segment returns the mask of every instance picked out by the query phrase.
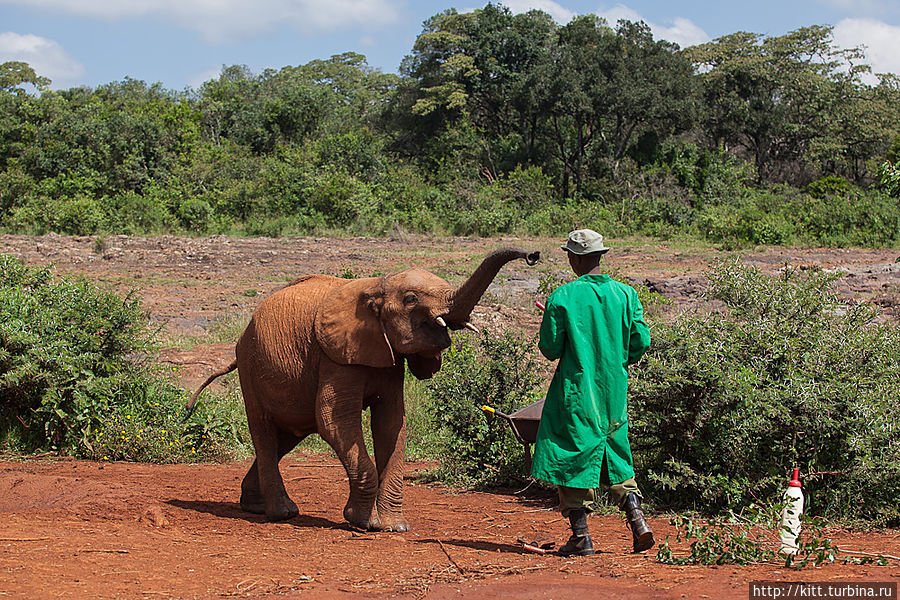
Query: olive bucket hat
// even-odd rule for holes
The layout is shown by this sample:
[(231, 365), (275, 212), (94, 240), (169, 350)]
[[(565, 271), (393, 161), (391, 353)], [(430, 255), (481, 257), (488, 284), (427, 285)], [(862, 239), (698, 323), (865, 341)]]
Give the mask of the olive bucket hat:
[(566, 245), (561, 246), (562, 249), (577, 255), (582, 255), (607, 252), (610, 248), (604, 245), (602, 235), (590, 229), (581, 229), (570, 232)]

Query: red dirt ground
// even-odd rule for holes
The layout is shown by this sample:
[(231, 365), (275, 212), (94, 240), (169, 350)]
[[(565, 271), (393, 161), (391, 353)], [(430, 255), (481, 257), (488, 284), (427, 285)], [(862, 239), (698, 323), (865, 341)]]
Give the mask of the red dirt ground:
[[(261, 517), (241, 512), (236, 502), (246, 464), (155, 465), (54, 460), (0, 463), (0, 596), (19, 598), (360, 598), (519, 598), (747, 598), (749, 581), (900, 581), (898, 562), (891, 567), (831, 565), (795, 572), (773, 565), (746, 567), (666, 566), (655, 561), (655, 552), (631, 555), (629, 531), (620, 516), (599, 516), (589, 519), (597, 556), (573, 559), (524, 553), (518, 540), (566, 539), (568, 529), (546, 494), (524, 499), (511, 493), (460, 493), (407, 481), (404, 509), (413, 529), (405, 534), (356, 532), (340, 516), (348, 487), (341, 465), (325, 455), (299, 455), (281, 463), (288, 490), (302, 514), (283, 523), (266, 523)], [(896, 532), (863, 535), (837, 532), (833, 538), (840, 547), (900, 555), (900, 535)], [(660, 540), (673, 531), (664, 517), (650, 519)], [(423, 465), (409, 464), (410, 474)]]
[[(836, 564), (795, 572), (773, 565), (738, 567), (669, 566), (657, 562), (653, 552), (631, 555), (629, 532), (620, 516), (595, 516), (589, 521), (598, 555), (577, 560), (524, 553), (518, 539), (565, 541), (567, 525), (553, 509), (553, 494), (463, 493), (420, 483), (413, 475), (429, 465), (408, 464), (404, 508), (413, 530), (403, 534), (352, 531), (340, 516), (349, 485), (339, 463), (329, 455), (295, 454), (283, 460), (282, 471), (289, 492), (300, 508), (301, 515), (284, 523), (269, 523), (238, 508), (239, 484), (248, 463), (171, 465), (90, 462), (55, 459), (0, 462), (0, 597), (21, 598), (185, 599), (242, 598), (391, 598), (440, 600), (450, 598), (747, 598), (749, 581), (900, 581), (900, 559), (886, 567)], [(247, 318), (260, 299), (296, 276), (313, 272), (375, 274), (418, 265), (454, 281), (459, 281), (488, 249), (512, 243), (545, 250), (543, 271), (512, 264), (476, 312), (474, 323), (491, 329), (513, 325), (533, 331), (539, 318), (532, 306), (541, 273), (567, 271), (556, 240), (395, 239), (391, 240), (298, 238), (284, 240), (217, 238), (73, 238), (51, 235), (42, 237), (0, 236), (0, 252), (16, 255), (31, 265), (52, 263), (59, 273), (80, 273), (124, 293), (134, 288), (172, 346), (163, 355), (164, 362), (181, 367), (186, 389), (231, 360), (231, 343), (208, 343), (206, 331), (218, 318)], [(845, 296), (880, 305), (888, 320), (896, 320), (900, 296), (900, 267), (895, 267), (898, 251), (790, 249), (761, 249), (743, 254), (745, 261), (773, 273), (787, 262), (805, 268), (841, 269), (849, 273), (840, 290)], [(606, 260), (619, 275), (654, 286), (675, 302), (669, 310), (681, 310), (701, 301), (700, 275), (724, 252), (619, 241)], [(840, 548), (900, 556), (900, 531), (870, 533), (835, 531), (830, 535)], [(650, 516), (659, 541), (674, 532), (665, 516)], [(205, 343), (184, 349), (183, 338)]]

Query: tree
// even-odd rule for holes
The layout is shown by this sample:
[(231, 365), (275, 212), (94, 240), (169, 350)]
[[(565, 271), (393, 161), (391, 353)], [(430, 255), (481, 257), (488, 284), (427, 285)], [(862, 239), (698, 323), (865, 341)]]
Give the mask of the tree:
[(562, 189), (564, 197), (569, 196), (569, 181), (572, 176), (578, 189), (589, 162), (595, 171), (602, 163), (617, 177), (621, 161), (641, 133), (652, 132), (663, 138), (691, 128), (695, 119), (694, 90), (690, 64), (678, 53), (676, 45), (663, 41), (654, 41), (647, 24), (620, 21), (615, 30), (610, 29), (601, 18), (589, 15), (576, 18), (560, 30), (557, 57), (548, 74), (545, 111), (549, 114), (556, 159), (562, 164)]
[(869, 112), (855, 103), (867, 102), (860, 90), (859, 75), (869, 69), (860, 63), (862, 52), (860, 48), (836, 49), (833, 45), (833, 28), (829, 26), (810, 26), (776, 37), (764, 38), (759, 34), (739, 32), (684, 50), (702, 78), (706, 117), (704, 127), (714, 145), (726, 148), (733, 146), (743, 148), (756, 165), (758, 181), (801, 180), (804, 166), (832, 162), (859, 146), (860, 141), (849, 139), (848, 134), (860, 128), (847, 122)]
[(39, 90), (44, 90), (52, 81), (48, 78), (37, 75), (33, 69), (26, 62), (16, 61), (9, 61), (0, 64), (0, 89), (7, 92), (24, 93), (23, 89), (18, 87), (23, 84), (30, 84)]
[(316, 60), (298, 67), (286, 66), (279, 70), (268, 69), (257, 77), (245, 66), (234, 65), (223, 68), (220, 78), (204, 83), (200, 91), (200, 102), (205, 130), (210, 140), (218, 145), (224, 137), (236, 143), (250, 146), (255, 153), (262, 155), (273, 151), (279, 144), (302, 143), (323, 134), (351, 131), (373, 119), (379, 113), (397, 82), (397, 76), (384, 74), (367, 66), (364, 55), (346, 53), (327, 60)]
[(570, 179), (578, 187), (586, 171), (618, 170), (618, 164), (639, 135), (652, 130), (664, 137), (693, 125), (693, 95), (691, 66), (670, 42), (654, 41), (647, 25), (622, 22), (615, 31), (594, 15), (582, 16), (559, 28), (546, 13), (537, 10), (515, 16), (505, 7), (488, 4), (485, 8), (464, 14), (451, 10), (432, 17), (417, 40), (412, 55), (404, 61), (403, 71), (414, 82), (403, 89), (405, 104), (397, 104), (420, 118), (406, 118), (405, 126), (418, 130), (420, 139), (436, 139), (450, 131), (470, 128), (480, 137), (481, 167), (488, 166), (493, 180), (499, 164), (507, 172), (522, 164), (540, 164), (557, 175), (564, 198), (570, 196)]

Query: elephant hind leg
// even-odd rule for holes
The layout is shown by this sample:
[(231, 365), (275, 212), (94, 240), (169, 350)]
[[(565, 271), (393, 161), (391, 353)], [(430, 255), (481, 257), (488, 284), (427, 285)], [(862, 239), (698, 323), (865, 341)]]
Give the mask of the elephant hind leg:
[[(256, 514), (266, 514), (265, 500), (261, 491), (258, 464), (258, 460), (254, 459), (253, 463), (241, 483), (241, 491), (240, 506), (244, 511)], [(279, 430), (277, 435), (278, 441), (278, 457), (279, 461), (307, 436), (306, 434), (299, 436)], [(298, 514), (298, 510), (293, 502), (288, 497), (288, 510), (292, 504), (295, 512), (283, 518), (289, 518)], [(286, 513), (292, 513), (289, 509)]]

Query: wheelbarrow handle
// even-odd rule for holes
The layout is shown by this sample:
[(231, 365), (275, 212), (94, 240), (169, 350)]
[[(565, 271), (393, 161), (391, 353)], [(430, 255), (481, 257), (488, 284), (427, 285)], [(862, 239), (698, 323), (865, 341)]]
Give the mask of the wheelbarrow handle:
[(508, 422), (515, 436), (521, 443), (525, 444), (530, 443), (525, 441), (516, 425), (515, 421), (511, 416), (500, 411), (492, 407), (486, 405), (482, 405), (482, 410), (486, 413), (502, 418)]
[(494, 415), (505, 419), (511, 422), (511, 417), (508, 415), (492, 407), (486, 405), (482, 405), (481, 409), (486, 413)]

